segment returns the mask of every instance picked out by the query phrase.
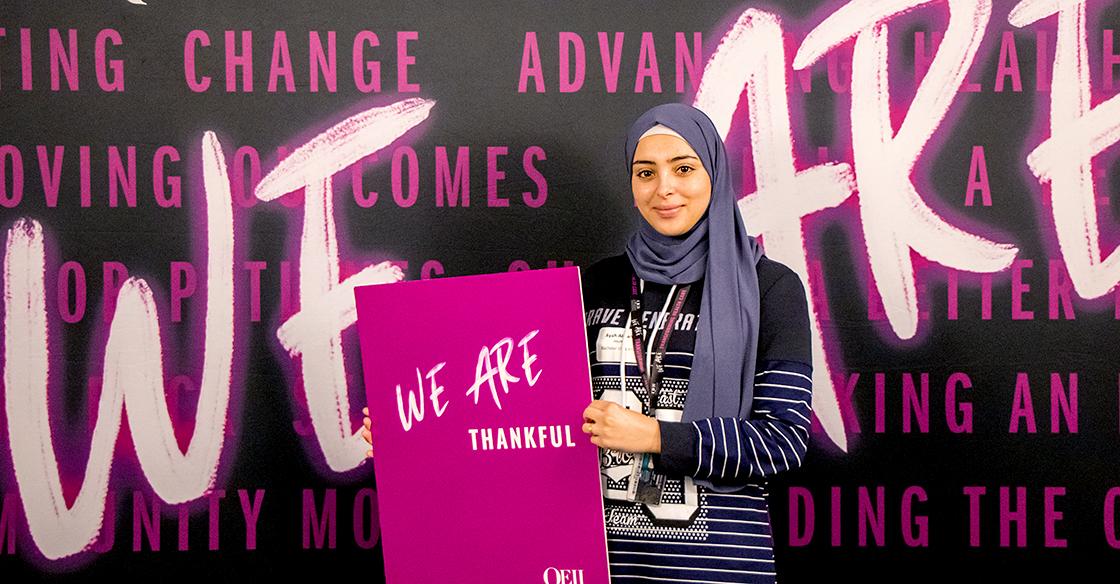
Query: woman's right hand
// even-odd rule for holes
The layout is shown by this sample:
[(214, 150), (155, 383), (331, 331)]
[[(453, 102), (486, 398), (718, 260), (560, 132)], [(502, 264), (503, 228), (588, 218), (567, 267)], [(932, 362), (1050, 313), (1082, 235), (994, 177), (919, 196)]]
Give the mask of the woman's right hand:
[[(364, 415), (363, 422), (364, 427), (361, 433), (364, 440), (372, 446), (371, 425), (371, 420), (368, 413), (368, 407), (364, 407), (362, 410)], [(372, 448), (367, 451), (366, 458), (372, 458), (373, 454)]]

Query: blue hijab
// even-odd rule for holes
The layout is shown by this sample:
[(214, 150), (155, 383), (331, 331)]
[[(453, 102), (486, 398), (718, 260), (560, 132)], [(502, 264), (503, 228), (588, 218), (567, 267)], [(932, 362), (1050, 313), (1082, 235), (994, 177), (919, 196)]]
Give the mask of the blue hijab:
[[(710, 417), (748, 417), (752, 403), (758, 339), (760, 294), (756, 266), (763, 253), (758, 241), (748, 234), (737, 205), (724, 145), (712, 121), (700, 110), (684, 104), (671, 103), (653, 107), (640, 116), (629, 128), (626, 144), (626, 167), (629, 175), (638, 139), (652, 126), (660, 123), (680, 134), (697, 154), (711, 179), (712, 189), (708, 210), (688, 233), (676, 237), (660, 234), (645, 219), (627, 243), (627, 254), (636, 273), (641, 279), (662, 284), (685, 284), (705, 278), (694, 352), (682, 421), (689, 422)], [(726, 492), (727, 487), (696, 479), (695, 483)]]

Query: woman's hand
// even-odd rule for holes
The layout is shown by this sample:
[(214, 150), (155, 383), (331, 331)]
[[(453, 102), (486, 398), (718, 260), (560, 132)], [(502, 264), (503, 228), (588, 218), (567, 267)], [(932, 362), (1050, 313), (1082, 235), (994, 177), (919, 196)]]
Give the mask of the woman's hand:
[[(364, 440), (372, 446), (371, 425), (371, 420), (368, 414), (368, 407), (363, 407), (362, 411), (364, 415), (363, 422), (364, 427), (361, 434)], [(367, 458), (372, 458), (373, 454), (372, 448), (366, 454)]]
[(595, 399), (585, 410), (583, 416), (585, 422), (582, 427), (583, 432), (591, 436), (591, 442), (600, 447), (632, 453), (660, 453), (661, 440), (659, 424), (656, 419), (625, 408), (614, 402)]

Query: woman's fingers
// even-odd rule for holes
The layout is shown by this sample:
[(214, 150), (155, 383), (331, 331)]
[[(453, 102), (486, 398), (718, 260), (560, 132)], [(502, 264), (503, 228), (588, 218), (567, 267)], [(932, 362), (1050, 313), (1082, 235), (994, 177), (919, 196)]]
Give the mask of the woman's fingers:
[(660, 438), (659, 427), (655, 419), (624, 407), (614, 402), (596, 400), (590, 404), (584, 412), (583, 432), (590, 435), (590, 440), (595, 446), (628, 452), (659, 452)]
[[(362, 408), (363, 418), (363, 424), (364, 428), (361, 432), (363, 439), (372, 446), (371, 421), (369, 417), (368, 406)], [(373, 450), (371, 449), (366, 452), (366, 459), (373, 459)]]
[(372, 440), (371, 431), (367, 428), (363, 428), (361, 431), (361, 435), (364, 440), (372, 446)]

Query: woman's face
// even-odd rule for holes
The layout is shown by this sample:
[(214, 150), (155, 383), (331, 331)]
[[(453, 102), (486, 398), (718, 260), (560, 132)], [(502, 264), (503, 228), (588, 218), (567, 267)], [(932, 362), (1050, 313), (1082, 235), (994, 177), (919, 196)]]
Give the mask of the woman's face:
[(653, 134), (641, 139), (636, 146), (631, 171), (631, 182), (635, 203), (645, 220), (658, 232), (667, 236), (681, 235), (689, 231), (703, 215), (707, 208), (711, 197), (711, 180), (696, 153), (687, 142), (675, 136), (662, 134)]

